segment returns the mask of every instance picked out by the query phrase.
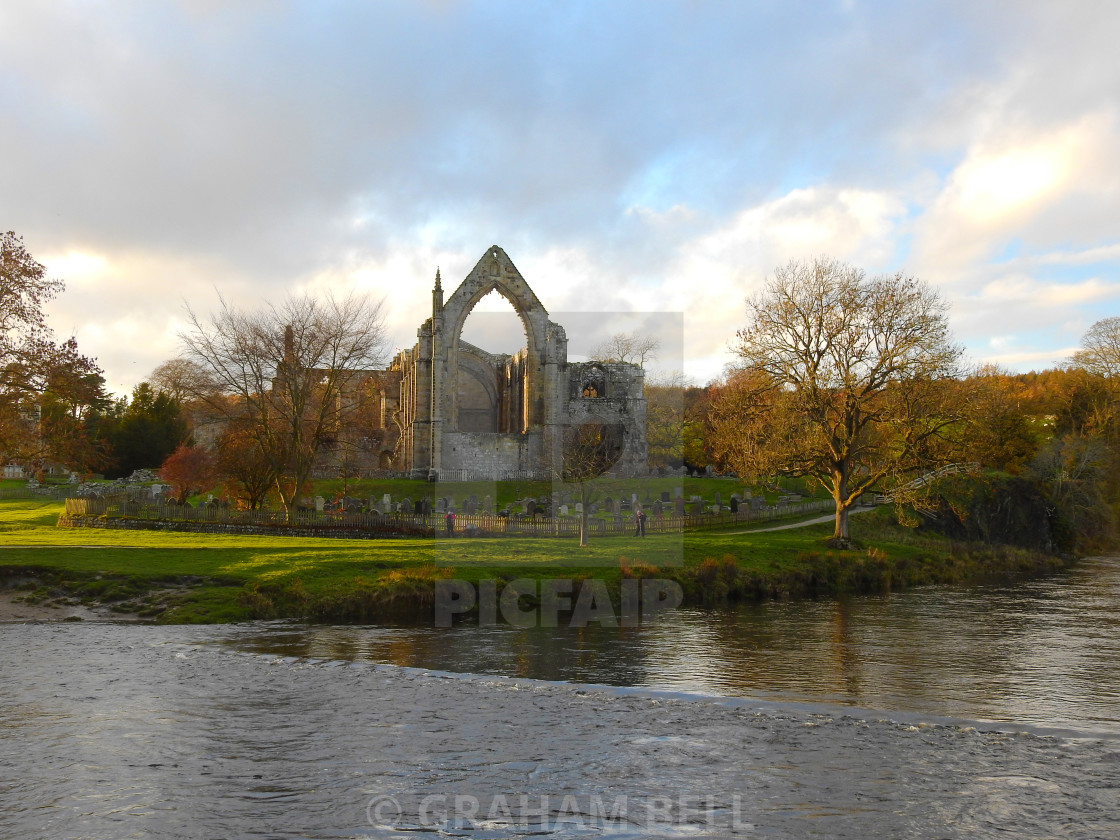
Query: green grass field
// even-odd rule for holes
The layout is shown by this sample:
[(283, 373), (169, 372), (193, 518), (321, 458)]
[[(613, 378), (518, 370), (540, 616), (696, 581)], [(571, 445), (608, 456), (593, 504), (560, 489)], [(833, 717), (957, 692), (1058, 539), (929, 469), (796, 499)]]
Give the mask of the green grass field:
[(0, 500), (0, 582), (21, 580), (31, 600), (70, 599), (90, 604), (108, 604), (164, 622), (212, 622), (288, 616), (339, 621), (372, 621), (395, 606), (415, 612), (430, 602), (434, 579), (601, 578), (616, 588), (622, 575), (671, 578), (680, 582), (690, 602), (711, 603), (748, 598), (820, 596), (1048, 570), (1055, 562), (1008, 550), (965, 551), (940, 538), (919, 536), (895, 524), (886, 509), (852, 518), (853, 536), (864, 544), (860, 550), (830, 551), (824, 546), (832, 526), (816, 525), (791, 530), (742, 534), (711, 532), (594, 539), (583, 549), (574, 540), (546, 538), (491, 538), (346, 540), (56, 528), (62, 505), (60, 501)]

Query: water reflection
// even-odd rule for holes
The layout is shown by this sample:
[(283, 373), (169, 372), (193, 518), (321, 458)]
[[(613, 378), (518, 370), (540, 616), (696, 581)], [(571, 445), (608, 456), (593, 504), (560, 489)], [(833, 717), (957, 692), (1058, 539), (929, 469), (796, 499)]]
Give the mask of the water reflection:
[(1095, 558), (1062, 576), (1010, 586), (928, 588), (912, 592), (823, 602), (766, 603), (725, 610), (680, 609), (640, 628), (528, 628), (459, 626), (450, 631), (427, 627), (276, 626), (230, 631), (221, 642), (255, 652), (329, 660), (360, 660), (439, 670), (670, 689), (781, 700), (815, 701), (947, 716), (1089, 727), (1120, 732), (1120, 558)]

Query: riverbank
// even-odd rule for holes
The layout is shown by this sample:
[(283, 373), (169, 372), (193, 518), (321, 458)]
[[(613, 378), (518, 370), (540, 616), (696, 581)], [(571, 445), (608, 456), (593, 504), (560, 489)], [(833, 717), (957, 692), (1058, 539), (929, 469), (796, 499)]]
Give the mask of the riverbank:
[(824, 543), (831, 530), (827, 523), (780, 531), (668, 534), (595, 540), (587, 548), (563, 540), (473, 538), (373, 541), (56, 529), (60, 502), (9, 500), (0, 504), (0, 588), (14, 590), (27, 606), (78, 606), (132, 615), (163, 623), (214, 623), (266, 618), (299, 618), (327, 622), (372, 622), (388, 618), (431, 619), (435, 581), (453, 579), (466, 582), (558, 579), (571, 580), (576, 591), (587, 580), (601, 581), (615, 604), (625, 578), (670, 580), (679, 584), (686, 604), (715, 605), (740, 601), (832, 597), (843, 593), (883, 592), (930, 584), (1014, 579), (1056, 572), (1070, 561), (1021, 549), (951, 541), (898, 526), (887, 509), (852, 518), (852, 531), (858, 547), (847, 551), (829, 550)]

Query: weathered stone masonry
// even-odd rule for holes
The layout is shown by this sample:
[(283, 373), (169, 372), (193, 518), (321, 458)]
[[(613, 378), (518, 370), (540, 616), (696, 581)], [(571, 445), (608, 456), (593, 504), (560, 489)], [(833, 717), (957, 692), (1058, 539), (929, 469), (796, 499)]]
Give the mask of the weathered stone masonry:
[[(498, 479), (518, 477), (548, 478), (558, 469), (563, 438), (570, 426), (587, 423), (607, 424), (622, 429), (622, 454), (611, 473), (627, 475), (645, 474), (647, 468), (642, 368), (626, 363), (570, 363), (567, 359), (567, 339), (564, 328), (550, 320), (547, 311), (503, 250), (495, 246), (489, 249), (446, 302), (438, 270), (432, 295), (432, 316), (420, 326), (415, 347), (397, 354), (386, 371), (376, 374), (383, 426), (381, 466), (429, 479)], [(464, 323), (478, 301), (494, 290), (506, 297), (524, 324), (528, 345), (510, 355), (488, 353), (460, 339)]]

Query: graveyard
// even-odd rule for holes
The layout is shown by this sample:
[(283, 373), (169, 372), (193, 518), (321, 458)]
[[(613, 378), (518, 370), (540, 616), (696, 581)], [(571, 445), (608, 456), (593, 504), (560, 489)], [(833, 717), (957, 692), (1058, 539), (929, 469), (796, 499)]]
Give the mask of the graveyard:
[[(687, 604), (722, 604), (771, 598), (824, 597), (847, 592), (886, 591), (917, 585), (1036, 574), (1058, 561), (1021, 550), (962, 546), (897, 525), (888, 505), (853, 519), (853, 534), (867, 546), (845, 551), (824, 550), (830, 523), (788, 530), (747, 532), (749, 526), (725, 530), (654, 531), (641, 538), (630, 532), (591, 540), (585, 548), (572, 539), (435, 535), (412, 539), (351, 539), (57, 527), (64, 501), (50, 498), (10, 498), (11, 483), (3, 483), (0, 492), (0, 588), (14, 589), (29, 602), (48, 605), (81, 603), (134, 619), (171, 623), (224, 622), (264, 618), (294, 618), (358, 623), (396, 618), (410, 622), (430, 613), (434, 581), (449, 578), (471, 581), (557, 578), (599, 579), (616, 590), (625, 577), (666, 578), (680, 582)], [(705, 487), (729, 499), (732, 480), (700, 479), (700, 484), (685, 483), (682, 495), (704, 497)], [(385, 493), (417, 496), (424, 483), (377, 487)], [(498, 489), (498, 503), (528, 495), (526, 486)], [(631, 491), (659, 499), (662, 491), (655, 482)], [(622, 497), (622, 488), (602, 487), (604, 507), (607, 492)]]

